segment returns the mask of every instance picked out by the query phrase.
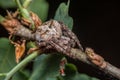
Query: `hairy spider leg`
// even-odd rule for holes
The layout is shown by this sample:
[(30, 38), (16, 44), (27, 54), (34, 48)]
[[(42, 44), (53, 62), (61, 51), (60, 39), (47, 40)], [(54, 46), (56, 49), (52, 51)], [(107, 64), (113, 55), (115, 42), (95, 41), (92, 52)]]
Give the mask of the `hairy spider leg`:
[[(53, 41), (50, 41), (51, 46), (54, 46), (52, 47), (58, 51), (59, 52), (63, 52), (61, 53), (71, 56), (69, 57), (73, 57), (71, 54), (71, 52), (69, 48), (67, 49), (63, 49), (65, 48), (61, 46), (57, 43)], [(69, 49), (69, 50), (68, 51), (68, 49)]]
[(81, 45), (79, 40), (75, 34), (66, 26), (62, 23), (60, 22), (62, 26), (60, 27), (62, 27), (62, 31), (64, 31), (63, 34), (64, 35), (68, 36), (76, 42), (79, 48), (83, 51), (83, 49), (82, 45)]

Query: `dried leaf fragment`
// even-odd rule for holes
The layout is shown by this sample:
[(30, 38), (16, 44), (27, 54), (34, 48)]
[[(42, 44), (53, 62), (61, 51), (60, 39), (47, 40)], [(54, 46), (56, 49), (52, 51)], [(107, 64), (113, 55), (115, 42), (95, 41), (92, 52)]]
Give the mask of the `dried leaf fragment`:
[(60, 61), (60, 72), (61, 76), (65, 76), (66, 75), (64, 69), (65, 71), (65, 65), (67, 64), (67, 60), (68, 59), (64, 58)]
[(20, 23), (17, 19), (13, 18), (16, 17), (12, 15), (14, 14), (11, 14), (11, 13), (7, 11), (7, 15), (8, 14), (3, 22), (1, 23), (8, 32), (13, 33), (15, 32), (15, 28), (18, 28), (20, 24)]
[(11, 41), (12, 44), (14, 44), (15, 48), (16, 61), (18, 64), (19, 62), (19, 61), (24, 54), (25, 50), (25, 44), (26, 40), (21, 41), (23, 42), (17, 41), (19, 42), (15, 42)]
[(42, 24), (42, 23), (41, 19), (37, 16), (38, 15), (32, 12), (30, 12), (31, 17), (33, 21), (36, 28)]
[[(34, 23), (35, 28), (38, 29), (36, 28), (42, 24), (42, 22), (41, 20), (35, 13), (31, 12), (30, 12), (30, 16), (31, 18)], [(32, 24), (30, 20), (23, 18), (22, 17), (21, 23), (27, 26), (27, 27), (31, 27)]]

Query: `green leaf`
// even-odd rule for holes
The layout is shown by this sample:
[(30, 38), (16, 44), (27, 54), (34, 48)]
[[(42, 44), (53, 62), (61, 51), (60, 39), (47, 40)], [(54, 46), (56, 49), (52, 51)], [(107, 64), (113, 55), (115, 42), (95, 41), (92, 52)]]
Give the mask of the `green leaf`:
[(15, 58), (15, 54), (14, 50), (15, 52), (14, 47), (7, 38), (0, 38), (0, 64), (1, 62), (0, 67), (0, 73), (3, 72), (7, 72), (11, 69), (16, 65)]
[(71, 29), (73, 28), (73, 21), (72, 17), (70, 17), (68, 13), (69, 11), (69, 5), (70, 1), (68, 0), (67, 6), (65, 3), (61, 3), (58, 8), (55, 14), (55, 15), (54, 19), (62, 22), (66, 25)]
[(40, 56), (35, 59), (34, 64), (34, 69), (32, 74), (29, 80), (42, 80), (40, 79), (45, 80), (56, 80), (56, 78), (59, 74), (59, 64), (62, 57), (63, 56), (57, 55), (49, 55), (51, 54), (47, 55), (44, 54)]
[(48, 11), (49, 4), (44, 0), (33, 0), (29, 6), (28, 7), (30, 10), (37, 14), (42, 21), (45, 21), (47, 19)]
[(12, 0), (0, 0), (0, 7), (5, 8), (11, 8), (16, 7), (16, 5), (14, 1)]
[[(0, 38), (0, 73), (6, 73), (10, 71), (16, 64), (15, 59), (15, 52), (13, 51), (15, 51), (14, 48), (14, 47), (7, 38)], [(0, 79), (1, 80), (1, 77)]]
[(66, 75), (70, 75), (68, 76), (73, 75), (77, 72), (77, 68), (74, 64), (70, 63), (67, 63), (65, 67), (65, 71)]
[(89, 76), (85, 74), (82, 74), (78, 72), (76, 66), (74, 64), (68, 63), (65, 68), (65, 71), (66, 75), (64, 76), (60, 76), (60, 74), (57, 78), (57, 80), (99, 80), (99, 79), (92, 77)]

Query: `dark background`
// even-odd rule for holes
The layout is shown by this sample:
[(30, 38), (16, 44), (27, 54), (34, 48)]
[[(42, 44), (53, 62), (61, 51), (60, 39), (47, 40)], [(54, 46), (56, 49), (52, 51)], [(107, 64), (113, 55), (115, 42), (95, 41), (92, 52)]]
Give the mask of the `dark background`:
[[(105, 59), (106, 60), (112, 64), (120, 68), (120, 51), (119, 53), (120, 45), (120, 38), (119, 40), (120, 35), (120, 31), (119, 27), (120, 25), (119, 20), (120, 22), (120, 9), (119, 2), (118, 2), (114, 0), (98, 0), (71, 0), (70, 4), (69, 15), (73, 17), (74, 21), (74, 25), (73, 32), (77, 35), (81, 42), (81, 43), (85, 49), (85, 47), (90, 47), (94, 49), (96, 52), (97, 53), (104, 57)], [(111, 77), (104, 74), (100, 71), (86, 64), (74, 60), (70, 60), (70, 62), (72, 62), (77, 65), (78, 69), (80, 73), (85, 73), (91, 76), (94, 76), (99, 78), (102, 80), (116, 80)], [(61, 2), (67, 2), (67, 0), (47, 0), (50, 4), (48, 19), (54, 18), (53, 17), (58, 6)], [(6, 30), (0, 27), (0, 37), (6, 37), (8, 36)]]

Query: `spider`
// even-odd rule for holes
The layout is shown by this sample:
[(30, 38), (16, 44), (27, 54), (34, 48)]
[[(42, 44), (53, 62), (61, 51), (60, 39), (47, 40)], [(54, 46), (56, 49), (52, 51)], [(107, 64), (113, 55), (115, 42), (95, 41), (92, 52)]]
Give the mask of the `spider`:
[(52, 20), (48, 21), (44, 23), (36, 29), (35, 36), (36, 42), (40, 49), (44, 50), (45, 51), (55, 50), (59, 52), (63, 52), (61, 53), (66, 54), (70, 56), (71, 52), (70, 53), (72, 47), (78, 46), (83, 52), (83, 49), (78, 39), (74, 33), (66, 26), (61, 22), (55, 20)]

